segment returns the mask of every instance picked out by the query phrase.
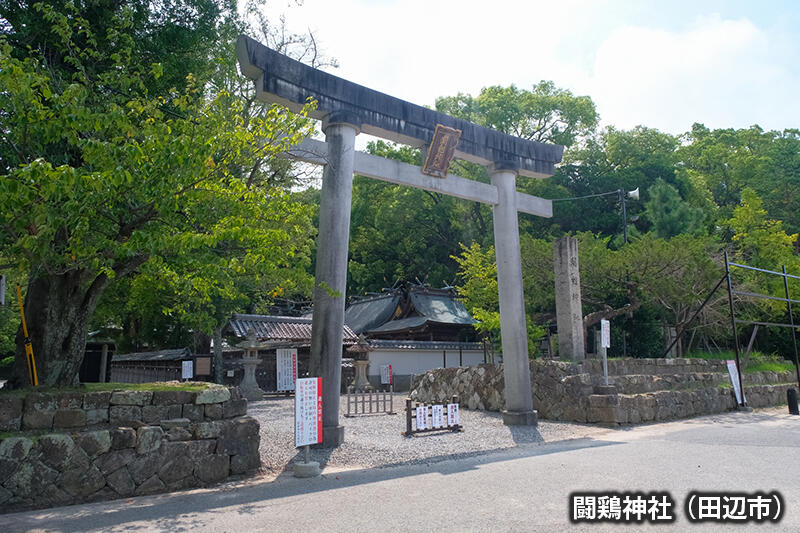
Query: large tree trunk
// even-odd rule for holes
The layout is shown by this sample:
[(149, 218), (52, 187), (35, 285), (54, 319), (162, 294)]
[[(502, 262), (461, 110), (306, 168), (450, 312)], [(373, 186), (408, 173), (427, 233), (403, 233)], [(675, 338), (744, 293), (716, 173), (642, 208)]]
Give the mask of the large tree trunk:
[[(100, 296), (108, 283), (108, 278), (104, 274), (97, 276), (85, 270), (75, 270), (62, 274), (42, 274), (30, 276), (24, 306), (26, 320), (35, 360), (39, 386), (71, 386), (78, 384), (78, 374), (84, 355), (88, 324)], [(16, 338), (16, 357), (12, 386), (23, 387), (31, 385), (24, 345), (24, 335), (20, 326)]]

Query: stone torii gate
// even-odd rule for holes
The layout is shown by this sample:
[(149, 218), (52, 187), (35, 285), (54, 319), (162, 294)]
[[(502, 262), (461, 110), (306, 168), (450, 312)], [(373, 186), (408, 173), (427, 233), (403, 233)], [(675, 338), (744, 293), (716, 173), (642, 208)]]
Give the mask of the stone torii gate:
[[(239, 36), (237, 43), (237, 54), (242, 73), (255, 82), (257, 98), (264, 103), (279, 103), (297, 112), (310, 97), (317, 101), (317, 108), (310, 116), (321, 121), (326, 142), (308, 139), (293, 151), (292, 156), (304, 161), (324, 165), (316, 264), (311, 351), (311, 361), (321, 361), (320, 373), (323, 380), (323, 447), (338, 446), (344, 439), (344, 429), (339, 420), (342, 343), (353, 175), (357, 174), (492, 205), (498, 280), (506, 406), (502, 414), (504, 423), (510, 425), (535, 425), (537, 421), (532, 402), (518, 226), (518, 211), (546, 217), (552, 216), (552, 202), (516, 191), (516, 174), (543, 179), (553, 174), (555, 164), (561, 161), (563, 147), (524, 140), (400, 100), (310, 67), (276, 52), (246, 36)], [(462, 131), (454, 156), (486, 166), (491, 176), (491, 185), (450, 175), (440, 178), (422, 174), (420, 167), (355, 151), (355, 136), (362, 132), (389, 140), (425, 149), (430, 145), (437, 124)]]

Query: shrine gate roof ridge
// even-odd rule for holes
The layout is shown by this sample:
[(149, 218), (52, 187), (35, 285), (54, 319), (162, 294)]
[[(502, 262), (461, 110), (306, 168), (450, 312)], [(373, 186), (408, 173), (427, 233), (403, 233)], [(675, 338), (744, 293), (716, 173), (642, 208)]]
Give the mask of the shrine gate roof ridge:
[(311, 67), (277, 52), (242, 34), (237, 41), (237, 53), (242, 73), (247, 77), (256, 81), (257, 98), (262, 101), (279, 103), (296, 112), (310, 97), (317, 101), (317, 109), (310, 114), (314, 118), (322, 120), (332, 113), (340, 112), (353, 116), (364, 133), (405, 144), (418, 147), (431, 143), (436, 125), (440, 124), (463, 131), (455, 155), (462, 159), (484, 165), (500, 164), (505, 168), (517, 168), (520, 175), (539, 178), (547, 177), (553, 174), (555, 164), (561, 161), (564, 147), (522, 139), (423, 107), (385, 94)]

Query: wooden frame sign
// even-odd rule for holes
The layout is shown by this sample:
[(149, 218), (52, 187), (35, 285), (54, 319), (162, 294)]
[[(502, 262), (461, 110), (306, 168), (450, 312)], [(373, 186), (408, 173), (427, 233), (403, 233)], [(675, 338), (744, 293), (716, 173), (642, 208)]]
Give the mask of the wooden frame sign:
[(440, 178), (446, 178), (449, 170), (449, 166), (453, 158), (462, 133), (461, 130), (456, 129), (437, 124), (421, 172), (425, 174)]
[(295, 446), (298, 447), (316, 444), (322, 442), (322, 389), (321, 378), (301, 378), (296, 381), (295, 408)]
[(210, 356), (196, 356), (194, 360), (194, 370), (195, 376), (210, 376), (211, 374), (212, 365)]
[(294, 391), (297, 378), (297, 349), (276, 349), (276, 371), (277, 391)]
[(192, 380), (194, 377), (194, 365), (192, 360), (183, 360), (181, 367), (181, 380)]

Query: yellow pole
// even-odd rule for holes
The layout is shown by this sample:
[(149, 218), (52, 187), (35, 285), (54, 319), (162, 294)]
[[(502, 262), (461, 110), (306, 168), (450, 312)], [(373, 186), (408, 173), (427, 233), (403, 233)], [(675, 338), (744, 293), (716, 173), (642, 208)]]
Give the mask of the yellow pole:
[(32, 345), (28, 332), (25, 317), (20, 284), (18, 283), (16, 288), (22, 323), (23, 331), (25, 339), (25, 349), (29, 372), (29, 375), (31, 383), (34, 387), (38, 386), (38, 379)]

